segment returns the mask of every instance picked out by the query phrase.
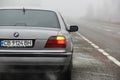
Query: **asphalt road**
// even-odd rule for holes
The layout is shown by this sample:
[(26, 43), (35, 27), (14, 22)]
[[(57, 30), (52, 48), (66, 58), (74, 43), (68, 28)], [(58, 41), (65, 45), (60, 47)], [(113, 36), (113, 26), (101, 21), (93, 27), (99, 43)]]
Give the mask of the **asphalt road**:
[[(71, 34), (74, 36), (73, 39), (73, 41), (75, 45), (75, 51), (73, 61), (74, 61), (73, 76), (73, 80), (120, 80), (120, 68), (119, 64), (120, 58), (120, 25), (116, 25), (107, 23), (94, 22), (90, 21), (86, 21), (80, 20), (82, 21), (77, 21), (73, 24), (78, 24), (79, 28), (79, 30), (76, 35), (75, 33)], [(117, 60), (118, 62), (118, 66), (114, 61), (115, 58), (116, 61)], [(109, 56), (101, 54), (103, 53), (107, 53)], [(112, 57), (113, 59), (110, 59), (107, 57)], [(101, 50), (103, 51), (98, 51)]]
[(120, 25), (110, 24), (111, 23), (106, 23), (91, 21), (82, 21), (82, 20), (79, 22), (76, 23), (78, 24), (80, 29), (79, 28), (79, 32), (83, 35), (88, 39), (97, 45), (102, 49), (109, 53), (110, 55), (114, 57), (118, 60), (120, 61)]

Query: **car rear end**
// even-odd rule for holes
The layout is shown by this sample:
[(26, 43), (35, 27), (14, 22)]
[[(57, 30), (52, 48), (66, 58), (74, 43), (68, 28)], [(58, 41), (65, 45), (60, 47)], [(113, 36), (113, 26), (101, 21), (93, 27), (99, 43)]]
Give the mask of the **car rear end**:
[(51, 70), (57, 72), (66, 70), (68, 66), (69, 66), (72, 59), (72, 47), (71, 38), (68, 31), (66, 29), (64, 23), (60, 17), (60, 15), (56, 12), (49, 10), (28, 9), (27, 9), (0, 9), (0, 66), (4, 68), (0, 71), (2, 72), (6, 71), (11, 72), (9, 71), (18, 72), (36, 72), (49, 71)]

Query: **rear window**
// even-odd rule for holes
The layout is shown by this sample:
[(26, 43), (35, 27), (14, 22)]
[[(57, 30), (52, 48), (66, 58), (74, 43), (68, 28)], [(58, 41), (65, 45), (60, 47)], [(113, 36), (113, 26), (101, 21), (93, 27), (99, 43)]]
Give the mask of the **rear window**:
[(0, 10), (0, 26), (21, 26), (36, 27), (48, 27), (53, 28), (57, 28), (61, 27), (59, 25), (59, 23), (56, 13), (52, 11), (43, 10), (39, 10), (25, 9), (26, 10), (22, 9), (18, 9), (20, 10)]

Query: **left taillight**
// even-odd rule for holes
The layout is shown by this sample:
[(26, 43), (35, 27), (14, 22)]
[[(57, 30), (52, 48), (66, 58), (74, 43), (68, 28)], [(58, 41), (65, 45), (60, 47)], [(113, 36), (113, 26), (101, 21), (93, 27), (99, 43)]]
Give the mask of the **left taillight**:
[(64, 36), (54, 36), (50, 37), (47, 41), (47, 42), (45, 46), (45, 48), (66, 48), (66, 40)]

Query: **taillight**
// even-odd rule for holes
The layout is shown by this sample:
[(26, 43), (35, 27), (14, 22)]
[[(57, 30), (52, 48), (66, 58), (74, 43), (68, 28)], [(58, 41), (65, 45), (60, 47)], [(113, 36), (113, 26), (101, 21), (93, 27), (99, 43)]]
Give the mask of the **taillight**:
[(49, 38), (45, 46), (45, 48), (66, 48), (66, 40), (64, 36), (53, 36)]

